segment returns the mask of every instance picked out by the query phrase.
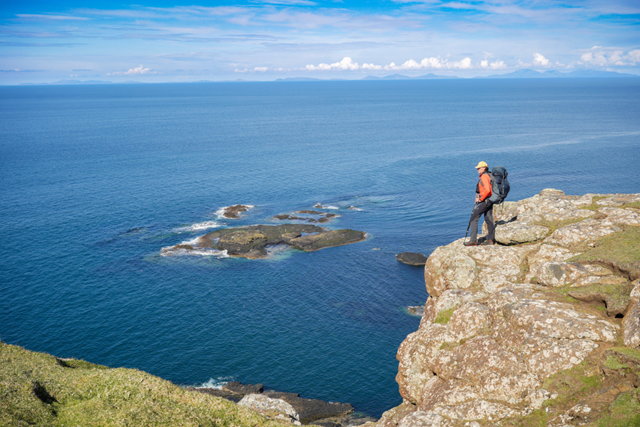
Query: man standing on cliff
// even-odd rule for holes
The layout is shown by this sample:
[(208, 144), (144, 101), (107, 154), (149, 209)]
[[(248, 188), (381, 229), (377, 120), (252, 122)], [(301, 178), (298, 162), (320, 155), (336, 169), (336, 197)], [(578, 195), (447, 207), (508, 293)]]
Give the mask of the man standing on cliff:
[(481, 160), (476, 167), (479, 175), (479, 180), (476, 186), (476, 203), (471, 215), (470, 223), (471, 231), (470, 240), (464, 242), (464, 246), (478, 246), (478, 241), (477, 236), (479, 217), (484, 214), (484, 219), (487, 224), (488, 229), (488, 233), (485, 239), (479, 244), (484, 245), (493, 245), (495, 238), (495, 226), (493, 218), (493, 207), (492, 203), (489, 199), (492, 193), (491, 177), (489, 172), (487, 163)]

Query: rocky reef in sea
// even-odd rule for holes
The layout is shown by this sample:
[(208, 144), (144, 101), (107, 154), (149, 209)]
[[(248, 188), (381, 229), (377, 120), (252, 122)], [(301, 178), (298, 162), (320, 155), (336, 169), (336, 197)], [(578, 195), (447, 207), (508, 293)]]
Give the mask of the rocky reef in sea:
[(437, 249), (428, 257), (424, 271), (428, 295), (419, 329), (404, 340), (397, 354), (399, 365), (397, 380), (403, 403), (385, 413), (376, 425), (382, 427), (525, 426), (623, 426), (640, 425), (640, 204), (640, 194), (587, 194), (583, 196), (567, 196), (560, 190), (547, 189), (534, 197), (494, 207), (497, 246), (464, 247), (462, 239)]
[(242, 257), (253, 259), (264, 258), (268, 256), (268, 248), (283, 245), (308, 252), (330, 247), (359, 242), (366, 239), (366, 232), (348, 229), (332, 230), (309, 224), (283, 224), (281, 225), (254, 225), (243, 227), (216, 230), (189, 242), (163, 248), (162, 251), (163, 255), (186, 253), (200, 253), (211, 250), (223, 252), (229, 256)]

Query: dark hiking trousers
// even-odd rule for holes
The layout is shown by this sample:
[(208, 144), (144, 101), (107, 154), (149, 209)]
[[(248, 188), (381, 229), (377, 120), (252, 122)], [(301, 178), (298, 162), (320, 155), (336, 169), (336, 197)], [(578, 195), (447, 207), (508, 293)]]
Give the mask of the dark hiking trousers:
[(471, 215), (470, 224), (471, 233), (470, 238), (470, 242), (476, 242), (477, 238), (478, 224), (480, 216), (484, 213), (484, 219), (487, 224), (488, 233), (485, 239), (495, 241), (495, 224), (493, 218), (493, 205), (487, 198), (483, 201), (478, 203)]

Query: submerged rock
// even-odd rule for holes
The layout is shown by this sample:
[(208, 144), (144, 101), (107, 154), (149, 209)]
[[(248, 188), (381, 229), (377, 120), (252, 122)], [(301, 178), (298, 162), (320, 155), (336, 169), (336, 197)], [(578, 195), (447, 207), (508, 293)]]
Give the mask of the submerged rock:
[(396, 255), (396, 259), (401, 262), (409, 265), (418, 266), (425, 266), (427, 259), (427, 257), (419, 253), (404, 252)]

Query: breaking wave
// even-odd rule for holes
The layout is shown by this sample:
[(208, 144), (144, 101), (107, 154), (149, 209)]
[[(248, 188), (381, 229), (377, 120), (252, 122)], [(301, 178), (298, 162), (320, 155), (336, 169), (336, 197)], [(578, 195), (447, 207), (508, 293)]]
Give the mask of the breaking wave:
[(210, 378), (209, 380), (199, 385), (195, 385), (194, 388), (201, 388), (218, 389), (222, 389), (223, 386), (232, 381), (234, 381), (233, 377), (228, 376), (226, 377)]
[(188, 226), (180, 227), (173, 230), (176, 232), (187, 232), (200, 231), (209, 229), (214, 228), (218, 228), (224, 225), (220, 223), (215, 221), (207, 221), (198, 223)]

